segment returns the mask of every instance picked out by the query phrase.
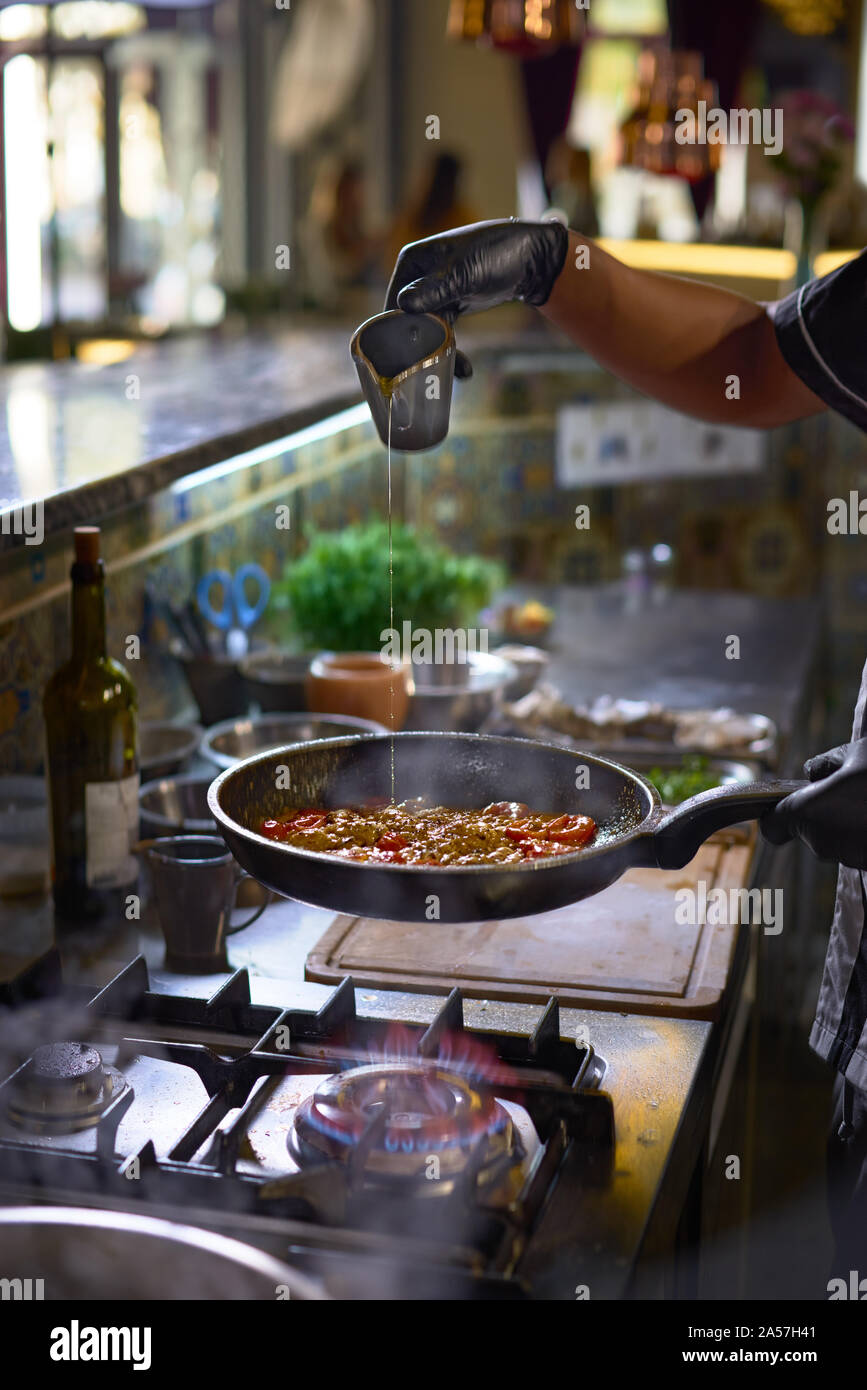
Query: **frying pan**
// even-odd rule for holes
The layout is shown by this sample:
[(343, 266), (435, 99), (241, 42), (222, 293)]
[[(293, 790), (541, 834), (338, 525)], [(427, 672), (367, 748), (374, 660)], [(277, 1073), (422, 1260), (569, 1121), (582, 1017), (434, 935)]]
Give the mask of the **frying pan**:
[(704, 840), (718, 829), (761, 816), (804, 782), (760, 781), (721, 787), (699, 794), (672, 810), (662, 808), (658, 792), (645, 777), (608, 759), (531, 740), (471, 734), (406, 732), (394, 735), (394, 800), (424, 796), (431, 804), (480, 809), (497, 800), (522, 801), (534, 812), (590, 814), (599, 826), (596, 839), (588, 849), (514, 865), (442, 866), (384, 865), (352, 861), (271, 841), (256, 831), (263, 818), (278, 815), (290, 806), (335, 808), (391, 798), (391, 735), (343, 737), (307, 742), (251, 757), (219, 775), (209, 789), (208, 804), (220, 832), (243, 869), (279, 894), (334, 911), (409, 922), (466, 922), (536, 914), (577, 902), (604, 889), (631, 867), (681, 868), (691, 860)]

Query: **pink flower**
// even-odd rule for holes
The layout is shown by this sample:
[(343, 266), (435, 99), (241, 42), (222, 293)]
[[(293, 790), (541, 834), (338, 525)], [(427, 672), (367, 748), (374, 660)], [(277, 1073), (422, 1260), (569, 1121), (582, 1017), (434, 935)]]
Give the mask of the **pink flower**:
[(789, 187), (801, 198), (818, 198), (831, 187), (839, 171), (843, 145), (854, 138), (854, 129), (850, 118), (824, 93), (810, 90), (801, 90), (783, 94), (778, 103), (782, 112), (783, 148), (777, 157), (779, 170), (787, 179)]
[(843, 113), (836, 113), (830, 117), (826, 125), (826, 132), (832, 136), (835, 141), (850, 142), (855, 139), (855, 127), (853, 121)]

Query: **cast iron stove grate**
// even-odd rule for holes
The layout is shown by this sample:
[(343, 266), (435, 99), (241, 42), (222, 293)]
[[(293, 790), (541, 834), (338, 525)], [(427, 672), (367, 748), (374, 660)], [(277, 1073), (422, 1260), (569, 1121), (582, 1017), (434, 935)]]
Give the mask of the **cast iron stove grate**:
[[(62, 986), (55, 958), (45, 957), (0, 994), (7, 1009), (0, 1031), (0, 1113), (15, 1121), (0, 1128), (0, 1184), (7, 1195), (183, 1212), (184, 1220), (232, 1226), (234, 1234), (280, 1251), (343, 1288), (406, 1297), (448, 1288), (448, 1296), (521, 1296), (520, 1263), (544, 1205), (565, 1169), (587, 1186), (607, 1182), (613, 1161), (614, 1129), (611, 1099), (601, 1088), (606, 1063), (591, 1048), (561, 1039), (558, 1004), (552, 997), (531, 1035), (466, 1029), (461, 993), (452, 990), (429, 1027), (401, 1023), (397, 1058), (394, 1021), (357, 1017), (353, 981), (347, 976), (317, 1012), (253, 1004), (247, 970), (238, 970), (208, 999), (152, 991), (145, 959), (137, 957), (95, 996)], [(118, 1133), (138, 1101), (130, 1065), (147, 1058), (196, 1073), (208, 1098), (163, 1152), (152, 1138), (119, 1152)], [(250, 1161), (250, 1137), (264, 1108), (287, 1077), (308, 1085), (284, 1144), (287, 1171), (259, 1170)], [(65, 1135), (90, 1129), (86, 1148), (70, 1144)], [(99, 1065), (108, 1038), (113, 1044), (113, 1065)], [(79, 1054), (70, 1049), (69, 1030), (73, 1017)], [(22, 1061), (21, 1036), (35, 1044)], [(169, 1102), (156, 1106), (156, 1127)]]

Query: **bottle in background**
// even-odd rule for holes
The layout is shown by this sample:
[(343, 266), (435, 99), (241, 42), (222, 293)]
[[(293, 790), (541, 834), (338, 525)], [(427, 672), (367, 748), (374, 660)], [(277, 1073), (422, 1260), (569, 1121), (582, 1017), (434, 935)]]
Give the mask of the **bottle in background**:
[(138, 837), (138, 783), (137, 699), (135, 687), (124, 667), (106, 654), (104, 574), (98, 527), (80, 527), (75, 529), (75, 558), (72, 568), (72, 655), (50, 678), (43, 697), (52, 838), (52, 879), (56, 915), (61, 919), (80, 922), (122, 913), (126, 895), (134, 890), (139, 868), (131, 849)]

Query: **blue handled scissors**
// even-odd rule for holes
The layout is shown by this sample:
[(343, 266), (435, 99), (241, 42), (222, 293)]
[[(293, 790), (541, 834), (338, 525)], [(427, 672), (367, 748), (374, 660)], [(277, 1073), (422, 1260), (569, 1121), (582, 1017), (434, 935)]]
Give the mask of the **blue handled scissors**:
[[(227, 570), (215, 569), (206, 573), (198, 582), (196, 596), (199, 609), (203, 616), (217, 628), (230, 634), (230, 638), (240, 629), (239, 637), (232, 644), (247, 651), (246, 632), (255, 624), (264, 610), (270, 594), (270, 581), (263, 568), (254, 562), (239, 567), (233, 575)], [(249, 579), (258, 585), (258, 595), (252, 604), (247, 601), (245, 585)], [(211, 589), (219, 585), (221, 592), (216, 608), (211, 601)]]

